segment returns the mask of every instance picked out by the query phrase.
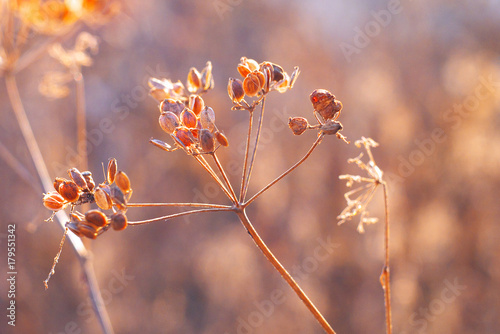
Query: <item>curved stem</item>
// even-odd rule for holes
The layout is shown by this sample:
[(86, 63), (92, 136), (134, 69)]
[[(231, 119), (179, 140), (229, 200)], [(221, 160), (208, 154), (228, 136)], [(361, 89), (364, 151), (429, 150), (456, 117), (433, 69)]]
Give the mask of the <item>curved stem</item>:
[(283, 178), (290, 173), (306, 160), (311, 154), (314, 150), (321, 142), (325, 134), (322, 131), (316, 140), (306, 154), (296, 163), (286, 171), (279, 176), (258, 192), (242, 205), (244, 207), (248, 206), (251, 202), (252, 202), (259, 196)]
[(251, 223), (247, 216), (244, 208), (236, 211), (237, 214), (240, 220), (251, 236), (256, 245), (268, 260), (275, 268), (294, 291), (321, 325), (326, 333), (335, 334), (335, 332), (316, 307), (288, 272), (270, 250), (261, 238)]
[(205, 209), (193, 210), (164, 216), (147, 220), (137, 221), (128, 222), (128, 225), (141, 225), (159, 221), (162, 221), (183, 216), (199, 213), (208, 212), (232, 211), (234, 211), (235, 210), (231, 207), (227, 208), (213, 208)]
[(390, 273), (389, 260), (390, 256), (389, 251), (389, 218), (388, 197), (387, 184), (384, 182), (382, 182), (384, 195), (385, 217), (385, 235), (384, 239), (385, 259), (384, 267), (380, 279), (381, 283), (384, 290), (384, 294), (386, 314), (386, 328), (387, 334), (392, 334), (392, 319), (391, 310), (390, 287)]
[(197, 203), (127, 203), (127, 208), (134, 207), (197, 207), (218, 208), (227, 208), (227, 209), (231, 208), (231, 206), (215, 204)]

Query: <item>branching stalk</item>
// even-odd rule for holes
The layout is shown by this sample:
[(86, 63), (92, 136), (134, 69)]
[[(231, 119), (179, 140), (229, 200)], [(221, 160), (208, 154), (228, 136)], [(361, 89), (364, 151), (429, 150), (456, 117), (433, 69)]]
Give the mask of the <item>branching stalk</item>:
[(231, 207), (227, 208), (213, 208), (194, 210), (168, 215), (151, 219), (139, 221), (130, 221), (129, 220), (128, 225), (141, 225), (159, 221), (164, 221), (170, 219), (188, 215), (207, 212), (214, 212), (229, 211), (233, 211), (235, 210)]
[(384, 290), (385, 307), (386, 319), (386, 328), (387, 334), (392, 334), (392, 320), (391, 309), (390, 286), (390, 270), (389, 261), (390, 257), (389, 248), (389, 236), (390, 238), (389, 229), (389, 217), (388, 196), (387, 185), (384, 181), (382, 183), (384, 195), (385, 217), (385, 234), (384, 238), (385, 260), (384, 267), (380, 278), (382, 286)]

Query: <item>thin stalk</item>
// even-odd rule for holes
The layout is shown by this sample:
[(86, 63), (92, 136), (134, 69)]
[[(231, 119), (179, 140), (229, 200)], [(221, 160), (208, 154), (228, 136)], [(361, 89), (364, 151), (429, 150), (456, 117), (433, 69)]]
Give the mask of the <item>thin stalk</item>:
[(86, 119), (86, 112), (85, 93), (84, 80), (83, 76), (81, 72), (77, 71), (74, 75), (74, 79), (76, 88), (76, 107), (77, 129), (77, 150), (79, 157), (81, 170), (88, 170), (88, 155), (87, 142)]
[[(44, 191), (48, 192), (53, 186), (49, 174), (25, 111), (20, 97), (15, 78), (12, 74), (7, 74), (5, 78), (9, 99), (21, 130), (23, 136), (42, 184)], [(94, 272), (90, 255), (84, 246), (80, 238), (72, 233), (68, 235), (68, 239), (78, 258), (88, 286), (90, 297), (94, 311), (104, 334), (112, 334), (113, 330), (104, 302), (102, 298), (95, 274)], [(65, 222), (69, 222), (69, 218), (65, 212), (61, 210), (56, 213), (57, 220), (60, 227), (65, 231)]]
[(384, 290), (385, 307), (386, 315), (386, 328), (387, 334), (392, 334), (392, 319), (391, 310), (390, 287), (390, 272), (389, 261), (390, 257), (389, 248), (389, 216), (388, 197), (387, 184), (384, 182), (382, 182), (384, 195), (385, 217), (385, 235), (384, 239), (385, 257), (385, 261), (383, 270), (380, 278), (382, 286)]
[(224, 181), (229, 189), (233, 198), (235, 202), (237, 198), (232, 186), (217, 156), (215, 152), (210, 155), (213, 157), (213, 158), (218, 169), (222, 176)]
[(234, 203), (236, 202), (236, 198), (230, 193), (222, 182), (202, 155), (192, 155), (212, 177), (219, 185), (223, 191), (232, 202)]
[(270, 183), (254, 195), (247, 201), (242, 205), (242, 207), (246, 207), (247, 206), (252, 202), (259, 196), (275, 184), (294, 170), (301, 164), (311, 155), (314, 150), (321, 142), (325, 134), (321, 132), (317, 139), (316, 140), (308, 151), (300, 160)]
[(231, 208), (231, 206), (215, 204), (197, 203), (127, 203), (127, 208), (134, 207), (197, 207), (218, 208), (222, 208), (227, 209)]
[(247, 216), (244, 208), (236, 211), (237, 214), (240, 220), (251, 236), (256, 245), (262, 252), (267, 259), (271, 263), (306, 306), (327, 333), (335, 334), (335, 332), (316, 307), (288, 272), (270, 250), (261, 238), (251, 223)]
[(162, 221), (170, 219), (184, 216), (194, 214), (208, 212), (234, 211), (235, 210), (231, 207), (227, 208), (212, 208), (195, 210), (187, 211), (175, 214), (168, 215), (151, 219), (139, 221), (130, 221), (129, 220), (128, 225), (141, 225), (159, 221)]
[(250, 111), (249, 109), (249, 121), (247, 137), (245, 152), (244, 157), (243, 169), (241, 183), (240, 191), (239, 202), (242, 202), (244, 199), (244, 192), (246, 176), (248, 163), (249, 151), (250, 144), (251, 140), (251, 136), (253, 124), (253, 110), (255, 109), (251, 109)]

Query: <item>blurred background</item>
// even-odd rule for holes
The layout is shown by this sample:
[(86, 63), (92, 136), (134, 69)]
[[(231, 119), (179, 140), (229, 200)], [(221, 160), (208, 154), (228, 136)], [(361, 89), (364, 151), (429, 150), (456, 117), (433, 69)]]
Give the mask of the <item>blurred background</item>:
[[(367, 226), (364, 235), (356, 231), (357, 220), (338, 226), (336, 217), (345, 206), (346, 183), (338, 179), (339, 174), (365, 174), (346, 161), (362, 152), (352, 142), (364, 135), (381, 143), (373, 152), (390, 188), (392, 304), (394, 333), (497, 333), (500, 326), (500, 209), (498, 197), (500, 193), (500, 3), (496, 1), (246, 1), (123, 1), (121, 12), (103, 26), (81, 28), (97, 36), (100, 45), (92, 66), (84, 68), (89, 138), (89, 166), (97, 183), (103, 181), (101, 164), (113, 156), (132, 181), (132, 202), (229, 202), (195, 161), (181, 152), (166, 153), (147, 143), (151, 137), (169, 141), (158, 125), (157, 103), (147, 95), (149, 76), (185, 81), (190, 66), (201, 70), (209, 59), (214, 65), (215, 89), (203, 97), (216, 112), (218, 127), (228, 136), (230, 147), (219, 150), (220, 158), (238, 189), (248, 114), (231, 110), (226, 88), (228, 77), (239, 77), (236, 67), (241, 56), (279, 64), (290, 74), (296, 65), (302, 70), (294, 88), (284, 94), (272, 93), (267, 100), (263, 134), (249, 191), (252, 195), (303, 156), (317, 136), (311, 131), (295, 137), (287, 127), (288, 116), (302, 116), (314, 121), (308, 95), (316, 88), (330, 89), (343, 103), (343, 134), (351, 141), (350, 145), (328, 136), (301, 167), (248, 207), (248, 215), (273, 252), (289, 270), (338, 333), (385, 333), (383, 291), (378, 280), (383, 264), (383, 223)], [(108, 232), (93, 241), (84, 240), (92, 252), (96, 274), (116, 333), (323, 333), (321, 327), (257, 249), (234, 214), (211, 213)], [(57, 224), (43, 222), (51, 213), (41, 205), (42, 189), (2, 84), (1, 90), (0, 139), (2, 146), (22, 163), (29, 177), (22, 178), (4, 159), (0, 163), (2, 191), (0, 195), (2, 260), (5, 264), (7, 224), (17, 224), (17, 319), (15, 329), (1, 322), (2, 333), (100, 333), (99, 325), (91, 309), (78, 260), (67, 243), (47, 291), (42, 288), (63, 234)], [(65, 170), (76, 165), (75, 89), (64, 99), (50, 100), (40, 94), (38, 87), (45, 73), (62, 67), (46, 54), (17, 75), (21, 96), (52, 178), (66, 175)], [(128, 219), (139, 220), (169, 214), (173, 210), (130, 208)], [(369, 207), (370, 213), (383, 221), (383, 197), (380, 189)], [(31, 34), (27, 47), (35, 47), (48, 38)], [(62, 42), (72, 48), (76, 34)], [(6, 280), (1, 280), (2, 292), (7, 290)], [(2, 305), (6, 305), (6, 293), (1, 294)]]

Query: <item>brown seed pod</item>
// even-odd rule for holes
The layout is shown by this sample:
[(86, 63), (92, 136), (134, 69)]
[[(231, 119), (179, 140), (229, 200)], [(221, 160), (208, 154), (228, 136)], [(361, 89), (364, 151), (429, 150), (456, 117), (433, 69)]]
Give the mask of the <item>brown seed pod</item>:
[(196, 114), (194, 115), (199, 115), (201, 111), (205, 108), (205, 104), (204, 101), (201, 96), (197, 95), (191, 95), (189, 98), (189, 109), (190, 109)]
[(87, 188), (87, 183), (81, 172), (76, 168), (72, 168), (67, 171), (71, 179), (76, 183), (78, 187), (84, 190), (88, 189)]
[(251, 72), (256, 70), (259, 69), (259, 65), (255, 60), (246, 58), (247, 57), (242, 57), (239, 64), (238, 65), (237, 69), (238, 71), (242, 76), (244, 78)]
[(243, 87), (245, 94), (251, 97), (255, 96), (260, 92), (263, 87), (265, 83), (265, 78), (263, 73), (259, 71), (254, 71), (252, 72), (246, 76), (243, 82)]
[(92, 226), (85, 224), (80, 223), (76, 225), (79, 233), (84, 236), (91, 239), (96, 239), (96, 238), (98, 234), (98, 229), (93, 226)]
[(205, 107), (200, 114), (200, 121), (202, 128), (212, 131), (215, 129), (215, 114), (214, 110), (210, 107)]
[(330, 135), (336, 134), (343, 128), (341, 124), (341, 123), (338, 122), (333, 120), (330, 120), (328, 121), (320, 127), (320, 131), (321, 129), (325, 134)]
[(172, 134), (179, 125), (179, 119), (175, 113), (168, 111), (169, 112), (164, 112), (160, 115), (159, 119), (159, 123), (162, 129), (166, 132), (170, 134)]
[(155, 146), (168, 152), (172, 151), (171, 150), (171, 146), (163, 141), (156, 139), (151, 138), (149, 142), (153, 144)]
[(217, 140), (222, 146), (227, 147), (229, 145), (227, 137), (223, 134), (221, 132), (217, 131), (215, 134), (215, 136)]
[(126, 208), (127, 201), (124, 194), (118, 187), (114, 186), (110, 188), (110, 195), (113, 202), (120, 210), (126, 210), (127, 206)]
[(177, 128), (174, 135), (178, 142), (182, 144), (184, 147), (188, 147), (194, 144), (195, 140), (189, 129), (185, 127), (180, 127), (178, 128)]
[(214, 81), (212, 73), (212, 64), (209, 60), (201, 73), (201, 86), (203, 90), (203, 91), (207, 91), (213, 88), (214, 86)]
[(116, 175), (115, 183), (120, 189), (124, 194), (128, 194), (131, 190), (130, 183), (130, 181), (128, 177), (125, 172), (121, 171), (119, 171)]
[(57, 211), (65, 207), (65, 200), (59, 193), (55, 191), (52, 191), (44, 195), (43, 200), (43, 205), (48, 209), (53, 211)]
[(114, 158), (110, 158), (108, 163), (107, 172), (107, 179), (109, 184), (111, 184), (114, 182), (117, 170), (117, 160)]
[[(315, 111), (320, 114), (322, 118), (326, 121), (334, 118), (335, 114), (340, 113), (342, 107), (342, 103), (336, 99), (335, 95), (324, 89), (315, 89), (310, 95), (310, 99), (313, 105)], [(337, 115), (335, 119), (339, 116)]]
[(80, 196), (81, 191), (75, 182), (71, 181), (63, 181), (59, 186), (58, 192), (64, 199), (70, 202), (74, 202), (78, 200)]
[(272, 63), (271, 64), (273, 69), (272, 76), (272, 81), (278, 82), (284, 79), (284, 73), (285, 73), (282, 67), (276, 64)]
[(185, 108), (183, 112), (181, 114), (180, 119), (183, 125), (187, 127), (188, 128), (195, 128), (197, 123), (197, 119), (195, 113), (188, 108)]
[(189, 92), (194, 93), (201, 87), (201, 75), (197, 69), (193, 67), (189, 70), (189, 72), (187, 78), (187, 88)]
[(65, 182), (70, 181), (64, 178), (56, 177), (53, 183), (54, 189), (59, 192), (59, 188), (62, 183)]
[(72, 232), (79, 237), (83, 236), (82, 235), (81, 231), (80, 233), (79, 223), (75, 222), (67, 222), (65, 226)]
[(87, 189), (91, 192), (93, 191), (95, 187), (95, 183), (92, 177), (92, 175), (90, 171), (85, 171), (81, 173), (85, 180), (87, 185)]
[(102, 212), (98, 210), (91, 210), (85, 213), (85, 220), (88, 225), (96, 227), (102, 227), (106, 225), (107, 223), (107, 219), (106, 215)]
[(215, 147), (215, 144), (214, 137), (211, 132), (207, 129), (202, 129), (201, 128), (199, 137), (200, 139), (200, 145), (203, 151), (207, 153), (209, 152), (213, 152)]
[(306, 131), (309, 125), (307, 119), (306, 119), (302, 117), (290, 117), (288, 121), (288, 124), (291, 130), (293, 131), (294, 135), (300, 135), (305, 131)]
[(110, 190), (109, 186), (105, 184), (100, 184), (95, 190), (94, 194), (94, 198), (96, 203), (99, 207), (100, 208), (104, 210), (108, 210), (112, 208), (112, 200), (110, 196)]
[(177, 115), (178, 116), (180, 116), (180, 114), (183, 110), (185, 106), (183, 102), (178, 100), (172, 99), (164, 99), (160, 104), (160, 112), (166, 112), (170, 111)]
[(228, 94), (233, 103), (235, 103), (239, 102), (244, 98), (245, 94), (245, 93), (243, 89), (243, 84), (241, 80), (233, 78), (229, 78), (228, 87), (227, 86), (228, 92)]
[(126, 215), (120, 212), (116, 212), (118, 213), (114, 213), (110, 218), (110, 221), (111, 225), (114, 230), (119, 231), (123, 230), (127, 227), (128, 223)]

